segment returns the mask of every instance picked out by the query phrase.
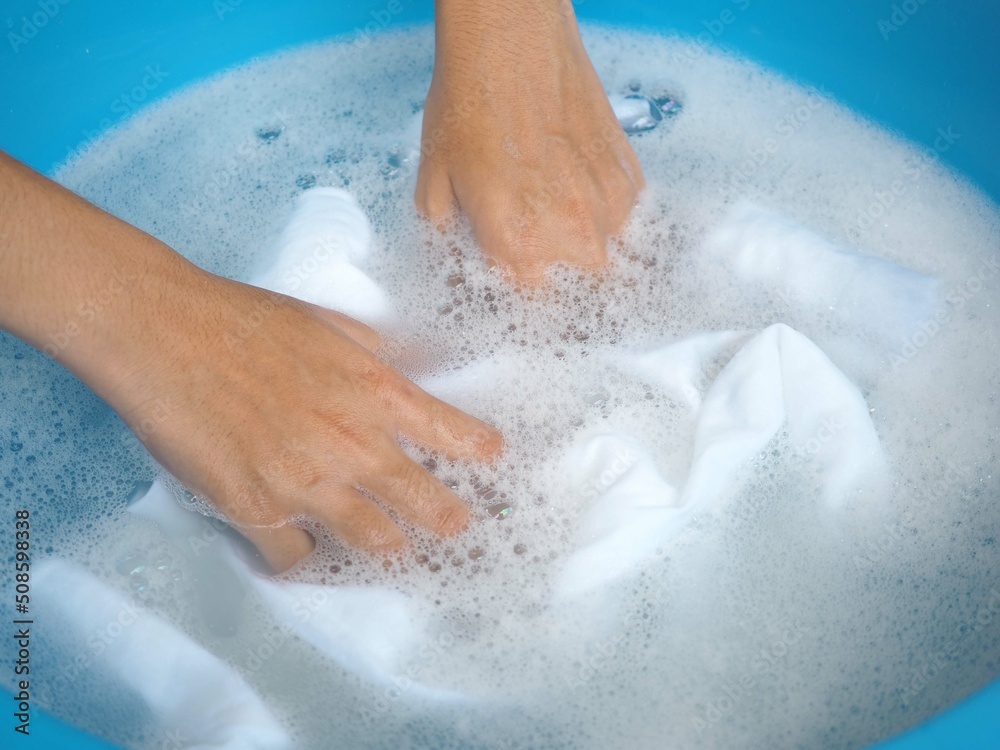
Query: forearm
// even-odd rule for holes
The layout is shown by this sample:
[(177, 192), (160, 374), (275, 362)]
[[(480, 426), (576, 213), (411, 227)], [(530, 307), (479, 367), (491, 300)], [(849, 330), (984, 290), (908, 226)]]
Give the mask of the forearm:
[(190, 264), (161, 242), (96, 207), (71, 192), (0, 152), (0, 326), (64, 364), (102, 395), (123, 375), (114, 370), (126, 359), (122, 355), (132, 342), (134, 322), (145, 303), (161, 294), (165, 283), (188, 272)]
[(580, 45), (578, 28), (571, 0), (436, 0), (435, 24), (436, 42), (435, 65), (442, 62), (488, 70), (497, 78), (511, 72), (510, 67), (521, 68), (545, 64), (553, 59), (549, 52), (552, 45)]

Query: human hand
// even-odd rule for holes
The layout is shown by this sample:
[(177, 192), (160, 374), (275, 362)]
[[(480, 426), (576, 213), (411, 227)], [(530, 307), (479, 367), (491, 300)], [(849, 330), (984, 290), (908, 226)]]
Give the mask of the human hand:
[[(348, 543), (375, 552), (389, 552), (406, 545), (406, 538), (391, 516), (362, 492), (369, 492), (404, 519), (444, 535), (460, 531), (468, 521), (468, 505), (401, 450), (396, 440), (401, 435), (453, 458), (492, 459), (503, 446), (498, 431), (423, 392), (373, 353), (380, 343), (376, 332), (340, 314), (281, 295), (214, 276), (190, 266), (177, 278), (158, 285), (163, 293), (157, 303), (128, 325), (137, 327), (134, 348), (114, 387), (107, 388), (105, 397), (138, 435), (155, 458), (186, 486), (224, 512), (242, 534), (254, 543), (275, 570), (284, 570), (312, 551), (312, 536), (289, 521), (300, 515), (316, 518)], [(161, 420), (163, 403), (170, 404), (167, 416)]]
[(512, 269), (521, 279), (536, 281), (550, 264), (562, 261), (592, 267), (605, 263), (607, 239), (622, 228), (644, 184), (640, 164), (616, 118), (599, 79), (584, 49), (570, 0), (502, 0), (488, 4), (439, 0), (437, 5), (435, 69), (424, 113), (421, 157), (415, 198), (418, 209), (433, 220), (445, 218), (456, 204), (464, 210), (486, 255)]
[(490, 460), (500, 452), (503, 440), (495, 429), (426, 394), (375, 354), (379, 337), (365, 326), (334, 312), (202, 271), (157, 239), (115, 218), (0, 151), (0, 326), (61, 362), (116, 410), (159, 462), (181, 481), (223, 511), (278, 571), (290, 567), (312, 549), (313, 538), (288, 520), (311, 515), (349, 543), (377, 552), (396, 549), (407, 541), (389, 514), (362, 493), (370, 493), (403, 518), (442, 534), (456, 533), (467, 522), (468, 508), (460, 499), (402, 451), (396, 440), (402, 436), (456, 459)]

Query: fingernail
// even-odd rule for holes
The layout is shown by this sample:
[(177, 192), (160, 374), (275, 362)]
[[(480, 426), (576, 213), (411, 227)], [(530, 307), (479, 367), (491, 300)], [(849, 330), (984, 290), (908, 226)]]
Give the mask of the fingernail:
[(451, 536), (459, 533), (467, 528), (470, 516), (469, 509), (463, 504), (452, 509), (439, 523), (438, 531), (443, 536)]
[(497, 455), (503, 451), (504, 441), (502, 434), (497, 430), (489, 426), (485, 426), (475, 431), (473, 438), (477, 451), (479, 455), (493, 456)]

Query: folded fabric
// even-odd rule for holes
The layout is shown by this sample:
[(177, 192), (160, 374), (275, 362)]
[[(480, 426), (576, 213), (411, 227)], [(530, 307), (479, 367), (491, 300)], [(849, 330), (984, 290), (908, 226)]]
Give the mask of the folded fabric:
[(386, 294), (362, 269), (371, 251), (372, 233), (368, 220), (351, 194), (344, 190), (330, 187), (316, 187), (305, 191), (299, 196), (292, 214), (280, 236), (270, 265), (252, 279), (255, 285), (341, 312), (374, 325), (391, 321), (393, 317), (393, 307)]
[[(60, 623), (60, 627), (48, 629), (52, 645), (82, 656), (92, 673), (111, 677), (143, 699), (155, 717), (160, 734), (182, 740), (187, 748), (226, 748), (256, 750), (277, 750), (290, 747), (292, 740), (258, 696), (236, 671), (171, 625), (139, 606), (73, 562), (50, 558), (33, 567), (33, 601), (45, 622)], [(97, 633), (106, 635), (104, 641), (94, 637)]]
[[(562, 483), (548, 494), (566, 498), (576, 522), (575, 546), (554, 579), (550, 603), (554, 609), (598, 601), (684, 528), (695, 514), (716, 512), (739, 500), (747, 466), (765, 449), (777, 445), (783, 461), (799, 461), (816, 479), (816, 501), (825, 512), (836, 514), (850, 501), (866, 501), (886, 475), (885, 461), (867, 405), (858, 389), (817, 344), (781, 322), (759, 331), (706, 331), (633, 352), (612, 349), (591, 351), (590, 364), (639, 382), (676, 404), (671, 445), (660, 444), (630, 422), (596, 420), (572, 441), (539, 458), (545, 476)], [(334, 587), (273, 581), (251, 571), (229, 540), (192, 554), (188, 542), (208, 520), (178, 505), (159, 481), (129, 509), (154, 522), (186, 557), (204, 586), (235, 591), (262, 604), (296, 636), (375, 687), (395, 685), (440, 624), (424, 614), (433, 610), (399, 592), (377, 587)], [(885, 261), (844, 250), (775, 214), (748, 205), (739, 207), (706, 241), (705, 257), (736, 274), (740, 283), (785, 295), (790, 309), (822, 307), (839, 309), (845, 329), (867, 332), (857, 358), (875, 361), (933, 307), (936, 291), (934, 280)], [(313, 188), (300, 197), (267, 270), (255, 279), (259, 284), (376, 324), (393, 318), (391, 301), (363, 270), (370, 249), (371, 229), (353, 198), (341, 189)], [(532, 377), (513, 352), (498, 351), (487, 359), (418, 381), (422, 387), (462, 408), (472, 409), (488, 394), (524, 392), (522, 379)], [(243, 712), (257, 700), (249, 687), (231, 688), (213, 690), (222, 700), (197, 690), (202, 741), (241, 747), (213, 723), (213, 717), (232, 716), (228, 731), (244, 732)], [(162, 723), (188, 707), (185, 690), (173, 698), (156, 692), (156, 675), (167, 667), (153, 660), (150, 681), (144, 666), (128, 671), (117, 660), (108, 667), (145, 696)], [(63, 617), (82, 633), (119, 604), (98, 582), (75, 573), (71, 580), (91, 608), (66, 607)], [(155, 620), (156, 635), (189, 660), (203, 659), (217, 684), (240, 678), (164, 623)], [(407, 677), (408, 697), (452, 703), (485, 699)], [(242, 604), (221, 604), (206, 592), (201, 604), (203, 618), (221, 630), (238, 625)], [(264, 708), (253, 708), (254, 719), (269, 729), (259, 736), (280, 746), (283, 737)], [(589, 626), (582, 617), (574, 622), (578, 630)]]
[[(822, 500), (833, 511), (863, 491), (876, 489), (885, 469), (884, 458), (867, 406), (858, 390), (810, 340), (783, 324), (776, 324), (751, 337), (730, 332), (695, 335), (640, 354), (618, 360), (617, 367), (682, 398), (691, 410), (680, 418), (690, 421), (693, 456), (686, 477), (670, 482), (657, 467), (656, 446), (638, 444), (629, 435), (602, 433), (584, 436), (566, 458), (566, 479), (576, 478), (583, 490), (573, 496), (593, 498), (580, 526), (582, 548), (572, 555), (559, 578), (558, 597), (578, 596), (608, 584), (641, 562), (682, 527), (692, 515), (712, 509), (716, 503), (737, 493), (739, 472), (785, 428), (792, 447), (783, 460), (792, 461), (807, 457), (819, 470)], [(707, 367), (740, 339), (746, 340), (713, 381), (708, 381)], [(702, 382), (712, 382), (703, 399), (698, 386)]]
[(726, 268), (746, 286), (764, 289), (785, 300), (788, 305), (830, 311), (856, 334), (864, 332), (885, 348), (897, 346), (918, 330), (918, 326), (932, 316), (938, 300), (938, 280), (889, 261), (842, 248), (799, 224), (748, 202), (736, 205), (723, 223), (709, 235), (704, 245), (704, 257), (716, 262), (716, 268)]
[[(129, 505), (129, 512), (154, 522), (182, 555), (186, 557), (196, 579), (210, 580), (217, 597), (221, 586), (252, 592), (280, 619), (282, 628), (313, 645), (343, 667), (377, 685), (390, 685), (415, 659), (429, 629), (403, 593), (370, 587), (325, 586), (313, 584), (276, 581), (254, 572), (240, 557), (237, 547), (226, 538), (209, 545), (192, 545), (190, 540), (204, 538), (206, 518), (181, 506), (162, 482), (156, 481), (148, 491)], [(415, 696), (447, 701), (460, 700), (462, 696), (413, 682), (407, 690)], [(202, 598), (200, 615), (211, 622), (217, 615), (212, 598)]]

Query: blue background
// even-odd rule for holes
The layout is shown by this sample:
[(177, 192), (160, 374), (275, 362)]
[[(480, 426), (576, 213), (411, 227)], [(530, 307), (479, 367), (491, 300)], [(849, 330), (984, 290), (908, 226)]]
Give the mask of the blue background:
[[(893, 3), (856, 0), (823, 3), (764, 0), (697, 0), (665, 2), (650, 0), (577, 0), (580, 19), (699, 35), (715, 44), (732, 49), (821, 89), (930, 150), (940, 127), (960, 135), (959, 141), (940, 157), (1000, 201), (1000, 4), (984, 1), (947, 4), (944, 0), (908, 0), (894, 5), (905, 22), (892, 30)], [(120, 122), (148, 66), (166, 74), (141, 104), (162, 98), (182, 87), (226, 67), (288, 46), (380, 26), (375, 17), (388, 18), (388, 29), (432, 19), (430, 0), (380, 0), (341, 2), (254, 0), (62, 0), (3, 0), (0, 28), (0, 148), (47, 173), (77, 147), (108, 125)], [(884, 745), (883, 750), (1000, 747), (1000, 681), (934, 721)], [(109, 748), (34, 708), (31, 739), (18, 737), (6, 726), (0, 728), (2, 747), (61, 748)], [(34, 17), (46, 23), (25, 26)]]

